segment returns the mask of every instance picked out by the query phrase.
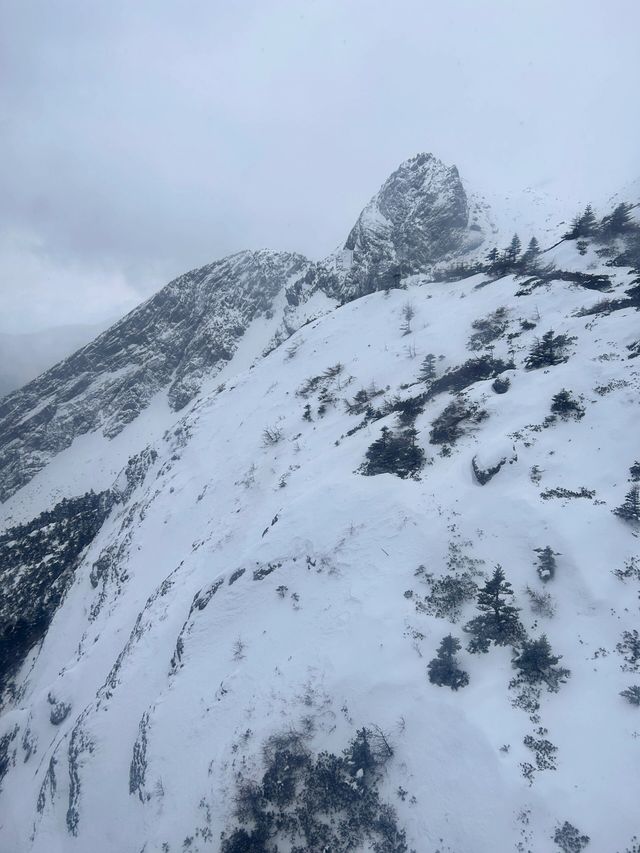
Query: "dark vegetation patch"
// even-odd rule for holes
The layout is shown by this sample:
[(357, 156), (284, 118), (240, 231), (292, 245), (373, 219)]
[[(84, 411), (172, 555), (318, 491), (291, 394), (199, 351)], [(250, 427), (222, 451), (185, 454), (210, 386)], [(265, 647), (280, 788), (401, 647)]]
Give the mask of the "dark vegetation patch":
[(344, 403), (347, 413), (353, 415), (359, 415), (364, 414), (366, 410), (370, 407), (371, 401), (377, 397), (384, 394), (384, 390), (377, 388), (373, 383), (367, 388), (361, 388), (354, 396), (352, 400), (345, 399)]
[(555, 335), (552, 329), (545, 333), (541, 339), (537, 339), (525, 360), (525, 366), (527, 370), (539, 369), (545, 367), (554, 366), (568, 361), (569, 357), (567, 353), (567, 349), (571, 343), (575, 342), (576, 338), (567, 336), (563, 334)]
[(563, 656), (553, 653), (547, 637), (543, 634), (537, 639), (524, 638), (513, 658), (513, 665), (518, 671), (516, 678), (512, 681), (510, 686), (514, 687), (523, 683), (538, 686), (545, 686), (549, 692), (558, 692), (560, 685), (564, 683), (570, 675), (570, 670), (557, 665)]
[(509, 377), (497, 377), (494, 381), (491, 386), (493, 391), (498, 394), (502, 394), (506, 393), (509, 389), (511, 384)]
[(581, 486), (579, 490), (572, 490), (560, 487), (544, 490), (540, 495), (542, 499), (547, 500), (553, 498), (562, 498), (567, 499), (580, 498), (593, 499), (596, 493), (595, 490), (589, 490)]
[(613, 510), (614, 514), (623, 520), (633, 525), (640, 524), (640, 487), (635, 481), (634, 484), (626, 495), (622, 504)]
[(616, 649), (623, 659), (624, 663), (622, 667), (623, 671), (636, 672), (640, 671), (640, 635), (636, 628), (631, 631), (624, 631), (619, 642), (616, 646)]
[(295, 731), (274, 736), (266, 744), (263, 751), (264, 772), (260, 781), (246, 778), (242, 772), (238, 774), (235, 801), (235, 826), (222, 834), (221, 853), (274, 853), (286, 849), (294, 853), (306, 851), (330, 851), (340, 853), (366, 848), (382, 853), (407, 853), (405, 832), (399, 829), (395, 809), (381, 801), (378, 788), (386, 766), (393, 755), (393, 750), (384, 734), (379, 729), (361, 728), (341, 754), (326, 752), (315, 754), (310, 750), (305, 736)]
[(477, 591), (477, 584), (471, 572), (467, 571), (456, 572), (437, 577), (426, 571), (425, 567), (420, 567), (415, 574), (422, 577), (429, 587), (429, 593), (423, 597), (416, 597), (415, 604), (417, 611), (422, 612), (454, 622), (460, 617), (463, 608), (466, 604), (474, 599)]
[(626, 296), (624, 298), (610, 299), (603, 299), (591, 306), (583, 308), (576, 315), (580, 317), (596, 315), (608, 315), (617, 311), (632, 308), (640, 311), (640, 278), (634, 282), (634, 286), (625, 291)]
[(508, 310), (504, 307), (500, 307), (486, 317), (473, 321), (472, 326), (474, 331), (468, 341), (468, 348), (474, 352), (488, 346), (504, 334), (508, 325)]
[(384, 473), (391, 473), (403, 478), (417, 475), (425, 464), (425, 455), (423, 450), (417, 443), (416, 438), (417, 434), (415, 429), (410, 428), (394, 434), (388, 427), (383, 427), (380, 436), (366, 451), (365, 461), (358, 471), (367, 476), (372, 476)]
[(480, 407), (477, 403), (469, 401), (464, 395), (459, 394), (452, 402), (448, 404), (438, 417), (433, 420), (430, 432), (430, 443), (440, 445), (453, 445), (464, 433), (466, 427), (477, 424), (488, 418), (488, 413)]
[(478, 464), (475, 455), (472, 459), (472, 469), (477, 482), (481, 485), (487, 484), (501, 469), (506, 462), (506, 457), (501, 459), (494, 465), (487, 468), (481, 468)]
[(514, 595), (510, 582), (506, 578), (503, 569), (498, 565), (492, 575), (478, 591), (476, 603), (479, 615), (470, 620), (463, 628), (470, 636), (468, 650), (473, 653), (487, 653), (491, 644), (506, 646), (518, 644), (526, 636), (519, 617), (519, 609), (512, 602)]
[(585, 410), (578, 400), (573, 397), (572, 392), (566, 389), (563, 389), (552, 397), (551, 412), (564, 420), (568, 420), (572, 418), (578, 420), (585, 416)]
[(545, 546), (547, 547), (534, 549), (538, 555), (536, 571), (540, 579), (545, 583), (553, 579), (555, 576), (557, 565), (556, 557), (561, 556), (559, 552), (555, 552), (550, 546)]
[(597, 275), (578, 271), (560, 270), (555, 269), (536, 275), (533, 281), (528, 282), (529, 286), (538, 286), (553, 281), (563, 281), (578, 285), (587, 289), (603, 292), (610, 291), (612, 288), (610, 276), (603, 274)]
[(448, 392), (457, 393), (465, 390), (476, 382), (495, 378), (506, 371), (514, 368), (514, 364), (487, 356), (470, 359), (460, 366), (448, 370), (442, 377), (433, 381), (430, 385), (427, 392), (427, 399), (430, 399), (441, 393)]
[(282, 562), (275, 562), (273, 563), (267, 563), (261, 566), (257, 569), (253, 571), (253, 580), (255, 581), (262, 580), (277, 569), (282, 567)]
[(580, 853), (590, 843), (590, 837), (581, 833), (577, 828), (566, 820), (563, 825), (557, 828), (554, 833), (553, 840), (559, 849), (565, 853)]
[(469, 675), (458, 665), (457, 654), (461, 648), (461, 641), (450, 634), (442, 639), (435, 658), (430, 661), (427, 668), (430, 683), (440, 686), (446, 686), (455, 691), (469, 684)]
[(91, 543), (111, 508), (113, 500), (110, 492), (95, 493), (91, 491), (78, 498), (64, 499), (51, 509), (42, 513), (30, 522), (12, 527), (0, 535), (0, 587), (2, 594), (0, 601), (0, 692), (15, 674), (31, 649), (44, 638), (55, 613), (72, 581), (74, 573), (84, 549)]

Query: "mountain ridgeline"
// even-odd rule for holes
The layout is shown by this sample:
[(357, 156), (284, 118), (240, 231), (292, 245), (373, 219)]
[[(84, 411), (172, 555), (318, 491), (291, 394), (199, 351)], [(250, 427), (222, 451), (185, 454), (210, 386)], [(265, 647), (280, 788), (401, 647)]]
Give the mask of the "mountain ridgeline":
[[(432, 155), (422, 154), (404, 163), (386, 182), (364, 210), (345, 243), (350, 259), (348, 269), (337, 265), (338, 254), (316, 265), (298, 254), (267, 251), (244, 251), (180, 276), (91, 343), (32, 382), (0, 401), (0, 501), (6, 500), (79, 435), (98, 429), (111, 439), (144, 410), (156, 393), (166, 388), (169, 406), (177, 412), (196, 397), (204, 379), (214, 376), (232, 357), (251, 321), (280, 309), (286, 322), (286, 306), (306, 301), (319, 289), (331, 298), (346, 301), (396, 283), (401, 275), (427, 271), (433, 264), (450, 258), (481, 241), (481, 233), (470, 224), (467, 197), (455, 167), (447, 168)], [(274, 305), (284, 292), (285, 305)]]

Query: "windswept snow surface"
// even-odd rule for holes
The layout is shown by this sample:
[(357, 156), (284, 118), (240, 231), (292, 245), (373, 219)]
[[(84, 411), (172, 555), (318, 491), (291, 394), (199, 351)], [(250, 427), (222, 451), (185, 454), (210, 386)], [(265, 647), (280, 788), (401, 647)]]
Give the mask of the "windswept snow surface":
[[(241, 359), (179, 416), (165, 407), (149, 440), (159, 455), (125, 505), (117, 505), (92, 543), (42, 645), (22, 667), (18, 695), (0, 718), (0, 736), (8, 735), (8, 771), (1, 783), (0, 849), (20, 853), (218, 850), (221, 830), (231, 827), (236, 773), (259, 780), (265, 738), (288, 727), (312, 727), (312, 747), (340, 752), (358, 726), (379, 725), (396, 748), (382, 785), (384, 798), (395, 806), (409, 846), (419, 852), (553, 851), (555, 829), (567, 820), (591, 838), (589, 851), (625, 851), (638, 829), (640, 778), (640, 712), (618, 694), (639, 679), (615, 649), (623, 632), (638, 627), (638, 578), (613, 575), (640, 553), (637, 530), (611, 513), (629, 491), (629, 468), (638, 458), (639, 360), (630, 359), (627, 347), (638, 338), (638, 313), (630, 307), (607, 315), (577, 316), (603, 295), (559, 280), (523, 292), (522, 279), (478, 277), (437, 285), (413, 275), (407, 289), (373, 294), (325, 311), (265, 357), (238, 350)], [(458, 655), (471, 683), (457, 692), (430, 684), (425, 667), (448, 632), (467, 642), (462, 627), (477, 611), (470, 600), (455, 624), (416, 607), (429, 591), (423, 571), (442, 576), (469, 559), (486, 578), (501, 563), (531, 636), (544, 632), (572, 675), (556, 694), (542, 692), (537, 720), (513, 704), (511, 650), (493, 646), (487, 655)], [(433, 421), (453, 399), (446, 393), (430, 398), (415, 423), (428, 462), (416, 479), (359, 474), (367, 450), (385, 425), (397, 429), (394, 413), (349, 434), (363, 419), (344, 406), (361, 388), (383, 390), (372, 405), (424, 392), (417, 379), (423, 357), (433, 352), (438, 376), (479, 354), (466, 348), (473, 322), (505, 307), (508, 329), (494, 343), (492, 358), (513, 362), (508, 393), (495, 394), (491, 380), (475, 382), (464, 393), (489, 416), (468, 428), (447, 454), (428, 440)], [(536, 338), (551, 330), (573, 337), (565, 364), (527, 371), (523, 362)], [(522, 773), (536, 758), (522, 739), (545, 737), (557, 747), (556, 768)], [(564, 388), (582, 402), (584, 417), (548, 422), (552, 397)], [(299, 396), (305, 381), (340, 363), (343, 369), (325, 385), (329, 399), (321, 416), (318, 392)], [(543, 587), (536, 573), (536, 547), (558, 551), (556, 577)], [(483, 487), (473, 478), (472, 457), (490, 464), (506, 447), (510, 458)], [(526, 586), (552, 597), (554, 617), (533, 614)], [(582, 269), (599, 261), (562, 245), (556, 259)], [(91, 566), (110, 548), (117, 555), (100, 584), (92, 586)], [(87, 453), (74, 442), (64, 459), (65, 471), (82, 471)], [(66, 719), (54, 726), (49, 696), (72, 707)], [(609, 271), (617, 291), (628, 285), (627, 269)], [(400, 331), (407, 302), (415, 311), (410, 335)]]

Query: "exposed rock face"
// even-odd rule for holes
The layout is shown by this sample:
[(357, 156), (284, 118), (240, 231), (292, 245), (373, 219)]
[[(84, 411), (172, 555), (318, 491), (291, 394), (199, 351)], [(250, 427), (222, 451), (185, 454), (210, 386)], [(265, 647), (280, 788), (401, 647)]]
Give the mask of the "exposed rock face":
[(506, 458), (500, 459), (496, 464), (485, 469), (479, 467), (475, 455), (472, 459), (472, 466), (473, 472), (479, 484), (484, 485), (490, 481), (501, 469), (506, 462)]
[(110, 439), (137, 417), (158, 391), (167, 387), (169, 406), (178, 411), (198, 394), (204, 376), (214, 376), (233, 355), (239, 340), (252, 320), (271, 310), (275, 296), (307, 270), (309, 264), (300, 254), (244, 251), (179, 277), (91, 343), (0, 402), (0, 501), (6, 500), (79, 435), (99, 429)]
[(437, 262), (475, 247), (483, 241), (482, 233), (475, 224), (469, 227), (469, 206), (466, 193), (455, 166), (448, 167), (431, 154), (419, 154), (405, 162), (390, 176), (362, 212), (347, 239), (345, 248), (353, 251), (353, 266), (347, 277), (346, 290), (359, 295), (392, 283), (399, 276), (424, 271)]

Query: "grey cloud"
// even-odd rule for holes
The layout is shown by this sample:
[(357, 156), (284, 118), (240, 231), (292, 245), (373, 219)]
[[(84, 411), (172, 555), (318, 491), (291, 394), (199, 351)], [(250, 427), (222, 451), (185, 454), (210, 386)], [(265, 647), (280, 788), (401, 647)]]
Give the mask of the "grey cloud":
[(178, 273), (244, 247), (292, 248), (318, 258), (344, 239), (363, 205), (400, 161), (420, 150), (432, 151), (478, 183), (499, 191), (560, 181), (568, 194), (602, 193), (638, 175), (636, 90), (640, 63), (634, 37), (640, 23), (640, 7), (624, 0), (514, 3), (509, 0), (430, 2), (423, 0), (290, 2), (121, 2), (89, 4), (75, 0), (47, 3), (3, 2), (0, 137), (0, 296), (3, 300), (1, 328), (30, 328), (49, 322), (91, 321), (135, 302)]

